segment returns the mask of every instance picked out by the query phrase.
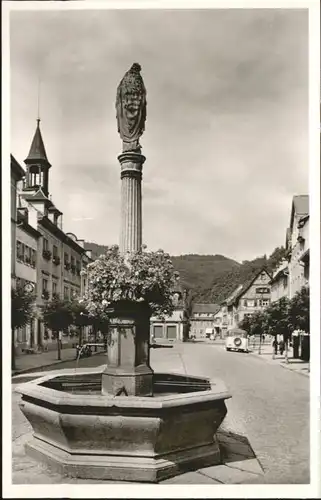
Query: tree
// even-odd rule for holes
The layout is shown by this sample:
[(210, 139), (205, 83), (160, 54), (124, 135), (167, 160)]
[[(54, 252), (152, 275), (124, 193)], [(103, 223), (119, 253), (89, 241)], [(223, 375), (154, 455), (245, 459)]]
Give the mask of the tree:
[(86, 309), (85, 305), (76, 300), (75, 300), (71, 302), (70, 307), (72, 315), (72, 324), (78, 327), (79, 329), (79, 337), (78, 341), (79, 345), (82, 345), (83, 337), (83, 327), (92, 324), (93, 320), (89, 317), (87, 307)]
[(293, 330), (299, 329), (304, 331), (308, 333), (310, 330), (310, 302), (309, 287), (303, 287), (300, 291), (296, 293), (289, 303), (289, 321), (291, 324)]
[(268, 267), (270, 271), (272, 271), (279, 265), (282, 260), (286, 258), (287, 253), (286, 249), (282, 246), (280, 247), (276, 247), (269, 257), (268, 262)]
[(251, 324), (250, 331), (251, 335), (259, 335), (261, 339), (262, 334), (266, 331), (267, 327), (267, 316), (265, 311), (256, 311), (251, 317)]
[(34, 294), (25, 291), (23, 287), (11, 288), (11, 318), (12, 340), (12, 370), (15, 370), (15, 349), (14, 332), (16, 328), (20, 328), (25, 326), (30, 323), (34, 315), (33, 305), (35, 300)]
[(266, 309), (268, 333), (275, 336), (275, 338), (277, 334), (282, 334), (285, 342), (287, 342), (290, 336), (291, 330), (291, 326), (289, 314), (289, 299), (286, 297), (281, 297), (278, 301), (274, 302)]
[(54, 298), (50, 301), (48, 301), (44, 307), (43, 314), (43, 320), (46, 326), (51, 329), (57, 339), (58, 360), (62, 359), (61, 358), (61, 348), (59, 336), (59, 332), (64, 330), (68, 328), (73, 322), (73, 316), (71, 302), (67, 300), (62, 300), (59, 298)]
[(239, 323), (239, 327), (244, 330), (250, 335), (251, 335), (252, 320), (252, 316), (248, 315), (243, 318), (243, 320)]

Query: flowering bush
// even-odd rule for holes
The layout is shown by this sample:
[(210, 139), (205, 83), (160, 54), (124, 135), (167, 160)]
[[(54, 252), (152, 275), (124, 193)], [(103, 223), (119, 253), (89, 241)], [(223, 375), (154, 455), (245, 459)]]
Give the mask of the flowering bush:
[(145, 246), (142, 251), (124, 256), (120, 254), (118, 245), (107, 247), (106, 253), (87, 266), (86, 271), (82, 271), (88, 278), (88, 289), (83, 299), (90, 315), (99, 316), (104, 316), (110, 304), (120, 301), (144, 302), (148, 304), (153, 314), (161, 315), (173, 313), (172, 292), (179, 275), (174, 269), (169, 255), (160, 250), (156, 252), (147, 252)]

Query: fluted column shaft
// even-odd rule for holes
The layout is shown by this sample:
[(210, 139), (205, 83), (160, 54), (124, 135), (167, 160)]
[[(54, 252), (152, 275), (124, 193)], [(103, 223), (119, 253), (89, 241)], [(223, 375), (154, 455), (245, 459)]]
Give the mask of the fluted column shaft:
[(144, 156), (138, 153), (130, 152), (121, 154), (118, 158), (121, 165), (121, 220), (120, 243), (120, 251), (123, 255), (127, 252), (134, 252), (142, 249), (142, 195), (141, 191), (142, 171), (142, 167), (145, 160)]

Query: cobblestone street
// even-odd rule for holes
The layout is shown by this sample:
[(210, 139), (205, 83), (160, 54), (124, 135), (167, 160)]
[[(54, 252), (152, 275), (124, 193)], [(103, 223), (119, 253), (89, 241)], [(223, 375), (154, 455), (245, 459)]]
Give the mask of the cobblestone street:
[[(223, 465), (181, 475), (163, 482), (173, 484), (256, 484), (309, 484), (309, 378), (264, 361), (258, 357), (235, 352), (226, 352), (223, 345), (195, 344), (177, 344), (171, 349), (161, 349), (151, 350), (151, 363), (156, 372), (171, 371), (223, 379), (233, 397), (227, 401), (228, 413), (221, 427), (219, 439), (223, 453)], [(18, 407), (19, 395), (13, 394), (13, 480), (14, 484), (35, 483), (57, 483), (65, 481), (69, 483), (99, 483), (94, 481), (68, 479), (44, 470), (25, 455), (23, 445), (31, 436), (29, 426)], [(80, 367), (102, 365), (105, 360), (104, 355), (97, 355), (80, 361)], [(67, 361), (59, 365), (59, 369), (75, 367), (75, 361)]]

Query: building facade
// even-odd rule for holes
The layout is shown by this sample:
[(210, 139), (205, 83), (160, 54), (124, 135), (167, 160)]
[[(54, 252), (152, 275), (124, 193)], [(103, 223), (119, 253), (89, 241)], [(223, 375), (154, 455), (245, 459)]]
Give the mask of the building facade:
[[(65, 233), (62, 228), (62, 213), (53, 203), (49, 194), (49, 170), (51, 166), (47, 157), (40, 129), (40, 120), (38, 120), (36, 129), (29, 153), (25, 161), (26, 169), (24, 183), (17, 188), (17, 208), (18, 225), (15, 243), (12, 247), (12, 253), (15, 253), (15, 258), (17, 275), (22, 285), (27, 281), (32, 282), (36, 293), (35, 318), (29, 327), (24, 332), (17, 332), (16, 345), (23, 349), (25, 345), (36, 350), (56, 348), (56, 341), (52, 333), (44, 324), (42, 318), (42, 311), (47, 301), (56, 297), (69, 300), (79, 297), (84, 289), (85, 285), (81, 272), (91, 260), (89, 253), (84, 247), (84, 240), (80, 240), (72, 233)], [(74, 330), (62, 332), (61, 338), (63, 345), (76, 342)]]
[(273, 273), (271, 281), (271, 302), (277, 301), (283, 297), (289, 297), (289, 265), (288, 261), (284, 258), (278, 266)]
[(234, 304), (234, 299), (238, 293), (243, 289), (243, 285), (238, 285), (228, 297), (221, 303), (222, 317), (222, 327), (223, 335), (226, 336), (228, 330), (235, 327), (235, 316), (236, 308)]
[[(15, 249), (12, 246), (12, 251), (16, 256), (16, 283), (17, 287), (31, 286), (31, 290), (37, 294), (37, 271), (39, 264), (39, 255), (38, 251), (39, 241), (41, 234), (38, 229), (37, 220), (37, 214), (34, 208), (30, 205), (29, 209), (25, 209), (17, 208), (17, 223)], [(17, 348), (17, 353), (29, 347), (33, 347), (35, 343), (36, 321), (34, 318), (30, 323), (24, 327), (18, 329), (15, 333), (15, 341)]]
[(286, 248), (289, 255), (289, 297), (290, 299), (305, 286), (309, 285), (309, 251), (310, 247), (309, 242), (309, 196), (307, 195), (293, 196), (290, 221), (290, 226), (287, 235)]
[(17, 214), (17, 190), (18, 184), (23, 178), (25, 174), (24, 170), (13, 156), (11, 154), (10, 161), (11, 185), (10, 189), (11, 201), (10, 205), (11, 219), (11, 249), (12, 247), (11, 256), (11, 283), (13, 287), (15, 287), (16, 281), (16, 244)]
[(229, 328), (236, 328), (245, 317), (253, 315), (255, 313), (263, 310), (269, 306), (271, 302), (271, 277), (266, 269), (262, 269), (251, 281), (244, 285), (239, 287), (239, 290), (235, 293), (232, 296), (227, 302), (229, 321)]
[(150, 322), (150, 335), (152, 341), (162, 341), (166, 340), (171, 342), (176, 341), (184, 341), (188, 338), (189, 322), (186, 307), (186, 292), (180, 288), (173, 293), (174, 310), (173, 314), (162, 319), (152, 315)]
[(191, 328), (191, 334), (194, 338), (199, 339), (205, 339), (209, 334), (212, 329), (214, 334), (215, 330), (215, 326), (219, 326), (216, 324), (215, 315), (220, 311), (220, 306), (217, 304), (204, 304), (196, 303), (193, 304), (192, 313), (190, 320)]

